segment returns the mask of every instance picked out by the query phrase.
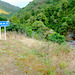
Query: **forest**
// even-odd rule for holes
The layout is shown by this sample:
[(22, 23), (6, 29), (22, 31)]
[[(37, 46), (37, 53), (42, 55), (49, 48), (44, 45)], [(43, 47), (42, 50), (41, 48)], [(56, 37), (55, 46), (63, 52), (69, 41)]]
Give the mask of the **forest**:
[(9, 31), (15, 31), (20, 32), (24, 34), (24, 32), (27, 36), (32, 38), (33, 36), (36, 39), (42, 39), (40, 40), (44, 39), (46, 40), (55, 42), (60, 43), (65, 42), (63, 41), (67, 40), (66, 38), (68, 34), (72, 34), (71, 38), (74, 39), (75, 39), (75, 0), (43, 0), (37, 1), (39, 0), (33, 0), (33, 1), (29, 3), (26, 7), (22, 8), (19, 12), (11, 17), (10, 20), (11, 24), (10, 22), (10, 27), (6, 29)]

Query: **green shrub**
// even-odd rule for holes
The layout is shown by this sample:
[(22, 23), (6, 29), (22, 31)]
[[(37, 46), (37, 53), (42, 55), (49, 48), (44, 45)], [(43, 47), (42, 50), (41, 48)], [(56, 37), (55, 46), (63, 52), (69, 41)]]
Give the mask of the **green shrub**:
[(40, 33), (44, 34), (44, 32), (45, 32), (50, 29), (48, 28), (44, 25), (42, 21), (35, 21), (32, 25), (32, 30), (36, 32), (42, 34)]
[(5, 17), (1, 17), (0, 15), (0, 21), (7, 21), (7, 18)]
[(48, 24), (48, 20), (46, 16), (42, 13), (41, 13), (37, 15), (36, 20), (38, 21), (42, 21), (46, 26)]
[(62, 22), (60, 29), (59, 27), (58, 32), (62, 35), (67, 35), (68, 29), (69, 27), (67, 23), (65, 21), (63, 24)]
[(27, 20), (30, 18), (31, 14), (28, 12), (26, 12), (24, 16), (24, 19)]
[(47, 0), (46, 3), (49, 4), (52, 2), (49, 0)]
[(69, 4), (69, 2), (68, 1), (64, 1), (63, 3), (62, 1), (62, 9), (65, 10), (68, 8)]
[(41, 38), (41, 36), (39, 34), (35, 33), (34, 35), (34, 39), (40, 40)]
[(64, 42), (65, 42), (65, 37), (64, 36), (59, 34), (55, 32), (48, 32), (45, 36), (47, 40), (59, 43), (60, 44)]
[(8, 28), (7, 26), (7, 31), (16, 31), (16, 32), (20, 31), (21, 33), (25, 32), (25, 28), (24, 25), (20, 24), (21, 23), (17, 24), (17, 23), (10, 22), (10, 26)]
[(32, 25), (32, 29), (35, 31), (39, 29), (40, 28), (45, 27), (45, 26), (42, 21), (35, 21)]
[(9, 31), (18, 31), (18, 25), (15, 23), (11, 22), (9, 27), (6, 29)]
[(1, 32), (4, 32), (4, 29), (2, 27)]
[(63, 63), (60, 63), (59, 67), (62, 69), (66, 67), (66, 65), (67, 67), (66, 62), (61, 62)]
[(30, 18), (30, 23), (33, 24), (35, 20), (35, 19), (32, 15)]
[(19, 18), (15, 15), (13, 15), (10, 20), (13, 22), (19, 24), (17, 23), (21, 23), (20, 22)]
[(32, 28), (29, 26), (26, 31), (27, 36), (32, 37), (32, 32), (33, 34)]

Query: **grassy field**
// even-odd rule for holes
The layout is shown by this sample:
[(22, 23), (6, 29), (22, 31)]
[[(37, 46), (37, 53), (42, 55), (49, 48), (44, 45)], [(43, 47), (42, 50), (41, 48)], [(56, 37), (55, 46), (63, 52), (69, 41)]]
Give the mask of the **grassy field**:
[(11, 33), (13, 32), (8, 32), (7, 35), (7, 39), (8, 40), (4, 41), (4, 34), (2, 34), (2, 40), (0, 42), (0, 75), (75, 75), (75, 49), (71, 49), (70, 46), (68, 46), (65, 44), (60, 45), (56, 43), (50, 42), (41, 41), (25, 37), (24, 35), (13, 33), (15, 32)]

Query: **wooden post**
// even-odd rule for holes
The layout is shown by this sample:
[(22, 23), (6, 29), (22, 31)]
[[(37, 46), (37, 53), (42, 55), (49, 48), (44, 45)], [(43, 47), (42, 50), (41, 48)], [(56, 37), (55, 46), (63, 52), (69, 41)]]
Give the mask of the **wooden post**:
[(0, 27), (0, 41), (1, 39), (1, 25)]

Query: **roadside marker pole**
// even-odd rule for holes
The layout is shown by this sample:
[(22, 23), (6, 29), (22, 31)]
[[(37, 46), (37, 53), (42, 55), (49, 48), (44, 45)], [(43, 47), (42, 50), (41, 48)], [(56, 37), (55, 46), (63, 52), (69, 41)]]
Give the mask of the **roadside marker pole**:
[(6, 41), (6, 26), (4, 26), (5, 38)]
[(0, 27), (0, 41), (1, 39), (1, 25)]
[(6, 27), (10, 26), (9, 25), (9, 21), (0, 21), (0, 41), (1, 39), (1, 27), (4, 27), (5, 39), (6, 41)]

